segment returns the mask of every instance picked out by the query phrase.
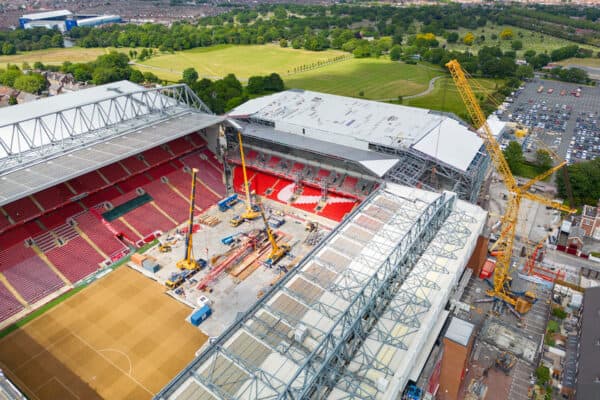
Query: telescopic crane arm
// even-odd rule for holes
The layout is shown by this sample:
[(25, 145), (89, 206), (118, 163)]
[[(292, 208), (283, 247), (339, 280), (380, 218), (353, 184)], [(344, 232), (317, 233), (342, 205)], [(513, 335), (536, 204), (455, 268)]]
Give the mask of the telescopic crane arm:
[(511, 171), (500, 147), (493, 134), (481, 109), (465, 73), (457, 60), (451, 60), (446, 64), (475, 127), (483, 129), (482, 140), (495, 168), (503, 179), (508, 192), (508, 199), (505, 213), (501, 218), (501, 235), (497, 242), (498, 254), (493, 280), (494, 287), (487, 294), (511, 305), (520, 313), (526, 313), (531, 308), (532, 294), (527, 294), (526, 299), (520, 298), (510, 290), (510, 278), (509, 274), (521, 200), (523, 197), (569, 213), (574, 211), (558, 202), (547, 199), (529, 192), (528, 189), (541, 179), (545, 178), (564, 165), (557, 166), (533, 179), (520, 187)]
[(246, 210), (242, 217), (242, 218), (250, 220), (255, 219), (259, 216), (257, 211), (255, 211), (252, 204), (251, 197), (247, 175), (245, 159), (245, 156), (243, 148), (243, 143), (242, 138), (241, 131), (238, 131), (238, 138), (242, 168), (246, 197)]
[(192, 171), (192, 179), (190, 199), (188, 226), (185, 243), (185, 251), (184, 258), (177, 262), (177, 268), (182, 269), (195, 270), (199, 268), (199, 264), (197, 262), (194, 258), (193, 253), (193, 220), (195, 204), (195, 198), (197, 174), (198, 170), (194, 168)]

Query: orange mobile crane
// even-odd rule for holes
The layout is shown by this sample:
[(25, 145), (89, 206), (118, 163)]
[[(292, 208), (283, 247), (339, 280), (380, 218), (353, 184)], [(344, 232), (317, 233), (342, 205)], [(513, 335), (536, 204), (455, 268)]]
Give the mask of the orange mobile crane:
[(192, 171), (192, 182), (191, 187), (190, 202), (188, 226), (188, 230), (186, 235), (185, 248), (185, 252), (183, 260), (178, 261), (176, 265), (178, 269), (184, 270), (198, 270), (201, 266), (198, 262), (193, 255), (193, 244), (192, 240), (193, 236), (193, 221), (195, 202), (195, 197), (196, 181), (198, 169), (193, 168)]
[(508, 200), (505, 214), (501, 218), (501, 234), (498, 240), (497, 249), (498, 249), (497, 260), (493, 278), (493, 288), (487, 291), (487, 295), (510, 306), (519, 314), (528, 313), (536, 299), (535, 294), (529, 291), (521, 294), (512, 291), (510, 285), (511, 279), (510, 274), (513, 249), (521, 201), (524, 198), (547, 205), (558, 210), (570, 213), (575, 211), (556, 201), (550, 200), (532, 193), (528, 191), (535, 183), (546, 178), (565, 165), (565, 161), (519, 186), (509, 167), (500, 147), (487, 123), (486, 118), (479, 105), (465, 73), (457, 60), (451, 60), (446, 65), (450, 72), (460, 95), (473, 122), (475, 128), (483, 128), (482, 140), (495, 168), (501, 176), (508, 191)]

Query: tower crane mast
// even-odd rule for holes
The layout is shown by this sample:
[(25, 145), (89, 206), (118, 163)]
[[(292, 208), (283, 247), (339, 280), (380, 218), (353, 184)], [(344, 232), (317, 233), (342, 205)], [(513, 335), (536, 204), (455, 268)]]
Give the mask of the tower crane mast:
[(493, 279), (493, 288), (487, 291), (488, 295), (512, 306), (518, 313), (523, 314), (529, 311), (535, 299), (535, 294), (527, 292), (522, 296), (515, 294), (510, 287), (510, 275), (511, 261), (519, 214), (520, 205), (523, 198), (538, 202), (565, 212), (575, 212), (569, 208), (558, 202), (539, 196), (528, 191), (535, 183), (546, 178), (566, 164), (564, 162), (539, 175), (520, 187), (511, 171), (500, 147), (487, 123), (485, 115), (481, 109), (465, 73), (457, 60), (451, 60), (445, 65), (449, 70), (460, 95), (471, 118), (475, 128), (482, 128), (483, 132), (481, 136), (487, 151), (495, 168), (502, 178), (508, 192), (508, 199), (505, 213), (501, 218), (501, 234), (496, 245), (498, 254)]

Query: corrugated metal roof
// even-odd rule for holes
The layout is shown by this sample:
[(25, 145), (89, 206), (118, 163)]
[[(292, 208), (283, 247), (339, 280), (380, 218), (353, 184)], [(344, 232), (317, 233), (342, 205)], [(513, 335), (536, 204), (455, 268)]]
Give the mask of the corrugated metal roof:
[(600, 338), (600, 287), (592, 287), (586, 289), (584, 295), (581, 330), (581, 334), (579, 344), (579, 357), (577, 371), (577, 383), (576, 398), (581, 400), (596, 399), (600, 399), (600, 364), (598, 361), (600, 358), (600, 345), (598, 345)]
[(446, 332), (445, 337), (463, 346), (467, 346), (470, 338), (473, 333), (474, 329), (474, 325), (471, 323), (453, 316)]

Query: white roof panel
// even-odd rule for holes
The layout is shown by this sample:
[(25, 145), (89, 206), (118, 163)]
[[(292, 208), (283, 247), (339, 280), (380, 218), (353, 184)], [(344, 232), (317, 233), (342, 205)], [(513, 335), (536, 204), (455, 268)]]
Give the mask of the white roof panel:
[(425, 109), (359, 99), (303, 90), (289, 90), (245, 102), (230, 112), (229, 117), (241, 119), (248, 118), (267, 122), (274, 125), (275, 129), (305, 137), (341, 144), (365, 150), (372, 144), (387, 146), (393, 148), (406, 148), (421, 142), (419, 150), (434, 157), (436, 138), (425, 138), (436, 129), (446, 129), (437, 152), (441, 161), (464, 171), (477, 154), (482, 142), (468, 127), (451, 116)]
[(23, 15), (22, 18), (33, 20), (39, 20), (43, 19), (54, 18), (73, 15), (70, 11), (64, 9), (62, 10), (56, 10), (36, 13), (26, 14)]
[(440, 122), (436, 127), (426, 134), (423, 138), (413, 145), (413, 148), (463, 171), (467, 170), (473, 159), (483, 144), (482, 139), (455, 120), (449, 118)]

